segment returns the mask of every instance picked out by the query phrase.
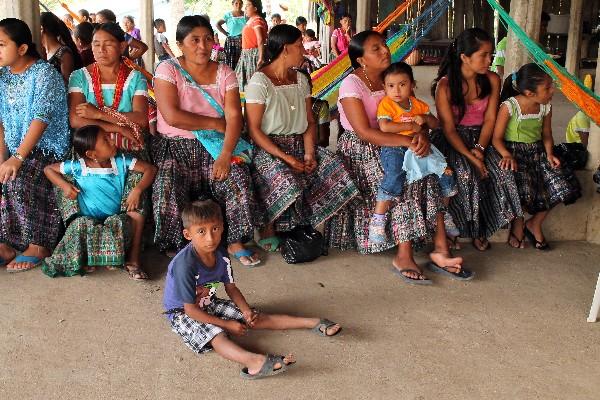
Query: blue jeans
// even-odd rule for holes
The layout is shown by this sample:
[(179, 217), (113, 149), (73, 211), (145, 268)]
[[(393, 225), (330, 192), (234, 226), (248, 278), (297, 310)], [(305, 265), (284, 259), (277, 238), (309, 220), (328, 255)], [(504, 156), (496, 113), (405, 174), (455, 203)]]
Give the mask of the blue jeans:
[[(381, 162), (384, 173), (384, 175), (377, 193), (376, 201), (387, 201), (392, 199), (401, 195), (403, 191), (406, 178), (406, 173), (402, 168), (404, 161), (404, 156), (408, 148), (406, 147), (381, 147)], [(453, 197), (457, 192), (456, 181), (453, 172), (450, 176), (444, 173), (439, 178), (442, 197)]]

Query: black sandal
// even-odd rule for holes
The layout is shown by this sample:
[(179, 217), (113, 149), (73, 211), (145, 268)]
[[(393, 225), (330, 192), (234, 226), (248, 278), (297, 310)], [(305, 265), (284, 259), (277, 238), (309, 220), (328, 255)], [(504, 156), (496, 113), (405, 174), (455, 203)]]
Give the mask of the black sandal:
[(545, 240), (539, 241), (536, 238), (534, 234), (530, 231), (526, 225), (524, 227), (524, 232), (525, 236), (536, 249), (542, 251), (548, 251), (551, 249), (549, 245)]
[[(523, 246), (525, 238), (519, 239), (514, 233), (510, 232), (509, 233), (509, 237), (506, 244), (513, 248), (518, 249), (522, 249), (525, 247)], [(518, 244), (517, 246), (513, 246), (511, 243), (511, 239), (515, 239)]]

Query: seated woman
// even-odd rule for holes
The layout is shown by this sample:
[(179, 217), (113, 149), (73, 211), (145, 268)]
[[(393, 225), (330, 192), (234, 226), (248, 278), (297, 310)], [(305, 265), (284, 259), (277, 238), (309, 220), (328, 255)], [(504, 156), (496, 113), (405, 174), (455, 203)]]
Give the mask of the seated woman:
[[(2, 46), (0, 62), (0, 178), (1, 189), (0, 210), (0, 266), (7, 265), (8, 272), (19, 272), (32, 269), (51, 253), (58, 242), (61, 231), (60, 215), (57, 209), (52, 185), (43, 174), (44, 167), (63, 159), (67, 152), (70, 141), (65, 85), (60, 73), (49, 64), (41, 60), (32, 39), (32, 34), (25, 22), (12, 18), (0, 20), (0, 42)], [(16, 251), (22, 252), (18, 257)]]
[[(340, 88), (338, 106), (344, 131), (338, 141), (338, 153), (359, 188), (363, 201), (350, 204), (344, 211), (330, 221), (327, 226), (326, 235), (330, 246), (345, 249), (353, 248), (364, 254), (375, 253), (399, 246), (397, 254), (393, 261), (393, 271), (407, 283), (418, 284), (431, 284), (415, 261), (413, 255), (413, 242), (419, 243), (433, 237), (434, 250), (430, 255), (429, 269), (463, 280), (473, 279), (473, 273), (462, 267), (462, 258), (452, 256), (446, 242), (442, 201), (438, 179), (435, 175), (429, 175), (405, 186), (401, 195), (390, 205), (386, 241), (374, 243), (369, 240), (369, 222), (373, 211), (380, 182), (383, 176), (379, 146), (402, 146), (405, 139), (396, 134), (381, 132), (377, 122), (377, 105), (384, 96), (382, 73), (390, 64), (390, 52), (382, 35), (373, 31), (365, 31), (354, 36), (350, 42), (349, 55), (354, 72), (344, 79)], [(428, 154), (430, 145), (426, 134), (419, 132), (414, 136), (415, 154), (419, 156)]]
[(92, 49), (96, 62), (73, 72), (69, 80), (69, 99), (70, 123), (73, 128), (79, 128), (89, 125), (97, 125), (110, 134), (117, 147), (126, 151), (139, 151), (143, 149), (143, 132), (148, 129), (147, 81), (141, 73), (128, 67), (121, 59), (121, 55), (127, 46), (122, 29), (116, 23), (105, 23), (96, 27), (93, 34)]
[[(186, 204), (202, 196), (211, 196), (224, 208), (226, 217), (228, 252), (245, 265), (257, 265), (260, 261), (254, 252), (244, 248), (243, 243), (253, 240), (255, 228), (263, 224), (263, 215), (256, 201), (248, 167), (243, 164), (232, 164), (232, 157), (237, 147), (243, 123), (238, 85), (235, 74), (226, 64), (219, 64), (210, 60), (214, 36), (210, 23), (201, 16), (186, 16), (178, 22), (176, 34), (177, 43), (183, 55), (163, 62), (156, 69), (154, 85), (158, 109), (157, 134), (152, 141), (153, 159), (158, 168), (158, 175), (153, 187), (154, 220), (156, 225), (155, 242), (161, 251), (176, 252), (186, 245), (181, 218), (181, 213)], [(220, 140), (220, 148), (216, 148), (201, 140), (216, 131)]]
[(289, 25), (279, 25), (272, 28), (267, 44), (268, 63), (254, 74), (247, 87), (246, 96), (246, 113), (251, 137), (259, 148), (253, 161), (253, 177), (258, 196), (266, 208), (268, 224), (259, 243), (265, 250), (276, 251), (279, 246), (279, 240), (276, 235), (276, 231), (288, 231), (299, 225), (309, 224), (315, 227), (330, 218), (359, 192), (337, 157), (330, 152), (316, 145), (316, 125), (314, 120), (309, 82), (303, 74), (295, 70), (302, 62), (304, 53), (301, 31)]
[[(148, 279), (140, 264), (140, 254), (144, 222), (142, 193), (152, 184), (157, 168), (148, 163), (117, 152), (115, 145), (100, 127), (93, 125), (81, 128), (74, 132), (73, 147), (78, 160), (69, 160), (47, 166), (44, 171), (48, 179), (64, 193), (57, 192), (57, 200), (63, 216), (63, 220), (68, 226), (65, 234), (51, 256), (45, 259), (41, 269), (48, 275), (52, 277), (59, 275), (71, 276), (94, 271), (97, 266), (116, 267), (124, 267), (131, 279), (138, 280)], [(142, 174), (141, 179), (138, 174), (134, 175), (129, 172), (134, 171)]]
[(46, 54), (47, 61), (57, 69), (61, 74), (66, 84), (73, 70), (83, 67), (81, 57), (71, 35), (68, 26), (54, 14), (49, 12), (43, 12), (40, 14), (41, 32), (41, 42)]

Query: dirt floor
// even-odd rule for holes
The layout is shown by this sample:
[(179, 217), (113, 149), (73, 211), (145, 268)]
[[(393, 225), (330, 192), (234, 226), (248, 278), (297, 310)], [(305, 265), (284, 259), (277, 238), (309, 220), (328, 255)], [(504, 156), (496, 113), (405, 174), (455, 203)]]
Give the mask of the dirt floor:
[[(235, 276), (250, 303), (264, 311), (326, 317), (344, 325), (341, 335), (327, 339), (304, 331), (254, 332), (240, 341), (254, 351), (275, 353), (294, 352), (299, 362), (287, 373), (264, 381), (248, 382), (238, 378), (240, 367), (213, 354), (198, 356), (186, 348), (161, 314), (164, 279), (168, 259), (150, 248), (143, 257), (153, 280), (142, 283), (130, 281), (124, 272), (103, 270), (86, 277), (49, 279), (38, 270), (19, 274), (0, 273), (0, 399), (306, 399), (598, 399), (600, 391), (600, 322), (592, 324), (586, 322), (596, 280), (600, 247), (581, 242), (558, 242), (551, 253), (511, 249), (502, 243), (494, 243), (491, 252), (478, 253), (468, 244), (459, 252), (477, 274), (475, 281), (462, 283), (435, 276), (433, 287), (410, 287), (390, 272), (392, 252), (370, 256), (334, 251), (309, 265), (286, 265), (279, 254), (269, 256), (262, 267), (249, 270), (235, 263)], [(553, 101), (555, 140), (562, 140), (567, 122), (576, 110), (558, 94)], [(432, 103), (426, 95), (435, 68), (417, 67), (418, 95)], [(427, 260), (423, 252), (417, 260), (422, 263)]]

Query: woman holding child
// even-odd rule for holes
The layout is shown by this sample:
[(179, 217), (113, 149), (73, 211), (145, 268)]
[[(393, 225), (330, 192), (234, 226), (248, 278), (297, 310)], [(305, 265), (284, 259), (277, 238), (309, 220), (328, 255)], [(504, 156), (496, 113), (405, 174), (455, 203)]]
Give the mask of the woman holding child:
[(313, 117), (310, 85), (305, 75), (295, 70), (303, 61), (304, 50), (301, 31), (291, 25), (278, 25), (271, 30), (267, 44), (268, 61), (265, 66), (255, 73), (247, 86), (246, 95), (246, 113), (251, 137), (259, 148), (253, 160), (253, 177), (258, 196), (266, 209), (268, 224), (259, 243), (266, 250), (275, 252), (281, 243), (275, 232), (288, 231), (299, 225), (317, 226), (331, 217), (358, 193), (348, 174), (337, 157), (327, 150), (316, 145), (316, 125)]
[[(254, 197), (254, 192), (248, 168), (243, 164), (232, 164), (233, 155), (238, 147), (242, 123), (240, 98), (235, 74), (226, 64), (219, 64), (210, 60), (211, 51), (214, 43), (214, 34), (210, 23), (201, 16), (186, 16), (178, 22), (176, 36), (177, 42), (183, 56), (162, 62), (156, 69), (154, 85), (158, 109), (158, 137), (153, 139), (152, 149), (153, 159), (159, 170), (153, 188), (153, 203), (156, 228), (155, 241), (161, 251), (178, 251), (186, 245), (182, 232), (181, 211), (188, 202), (204, 195), (210, 195), (224, 208), (227, 225), (228, 252), (245, 265), (254, 265), (260, 262), (256, 254), (242, 245), (254, 238), (254, 229), (263, 224), (262, 213)], [(216, 149), (201, 141), (209, 134), (216, 135), (219, 145)]]
[(90, 125), (97, 125), (104, 131), (108, 132), (118, 148), (128, 151), (142, 151), (144, 141), (143, 134), (148, 128), (147, 82), (140, 72), (129, 68), (122, 60), (121, 56), (126, 47), (125, 34), (118, 24), (109, 22), (96, 27), (93, 34), (92, 49), (96, 62), (86, 67), (74, 71), (69, 80), (69, 97), (70, 123), (73, 128), (79, 128)]
[[(471, 238), (473, 246), (482, 252), (490, 248), (490, 242), (486, 239), (499, 229), (510, 224), (514, 218), (522, 216), (522, 212), (515, 180), (511, 171), (504, 171), (499, 167), (500, 155), (490, 146), (498, 108), (501, 84), (498, 75), (489, 71), (493, 49), (491, 38), (486, 32), (478, 28), (470, 28), (461, 33), (450, 47), (441, 65), (432, 89), (441, 122), (441, 131), (434, 132), (432, 140), (447, 158), (449, 166), (455, 171), (457, 178), (458, 194), (450, 200), (449, 209), (462, 237)], [(456, 247), (456, 237), (449, 237), (450, 242)]]
[[(19, 272), (35, 268), (56, 247), (61, 231), (61, 221), (56, 205), (52, 184), (44, 176), (44, 167), (65, 158), (70, 142), (65, 86), (62, 76), (53, 66), (41, 60), (32, 39), (31, 31), (25, 22), (12, 18), (0, 20), (0, 133), (0, 182), (1, 186), (0, 215), (0, 266), (7, 265), (8, 272)], [(16, 251), (22, 252), (18, 257)]]
[[(369, 226), (383, 173), (379, 146), (406, 147), (406, 138), (402, 135), (384, 132), (379, 129), (377, 121), (377, 106), (384, 95), (382, 74), (390, 65), (390, 52), (382, 35), (373, 31), (365, 31), (354, 36), (350, 42), (349, 56), (355, 71), (344, 80), (340, 88), (338, 106), (344, 131), (338, 140), (338, 152), (362, 194), (362, 201), (351, 204), (329, 222), (326, 232), (330, 246), (344, 249), (355, 248), (362, 253), (371, 253), (383, 251), (398, 245), (398, 252), (393, 261), (394, 271), (406, 282), (416, 284), (431, 284), (413, 258), (413, 242), (421, 242), (433, 235), (435, 249), (430, 255), (430, 267), (436, 271), (449, 275), (456, 279), (467, 280), (473, 278), (473, 273), (462, 267), (462, 258), (452, 256), (446, 242), (442, 202), (438, 177), (430, 175), (404, 185), (404, 189), (389, 206), (389, 223), (386, 224), (387, 240), (372, 242), (369, 237)], [(418, 132), (412, 139), (411, 148), (418, 157), (428, 155), (430, 146), (426, 132)]]

